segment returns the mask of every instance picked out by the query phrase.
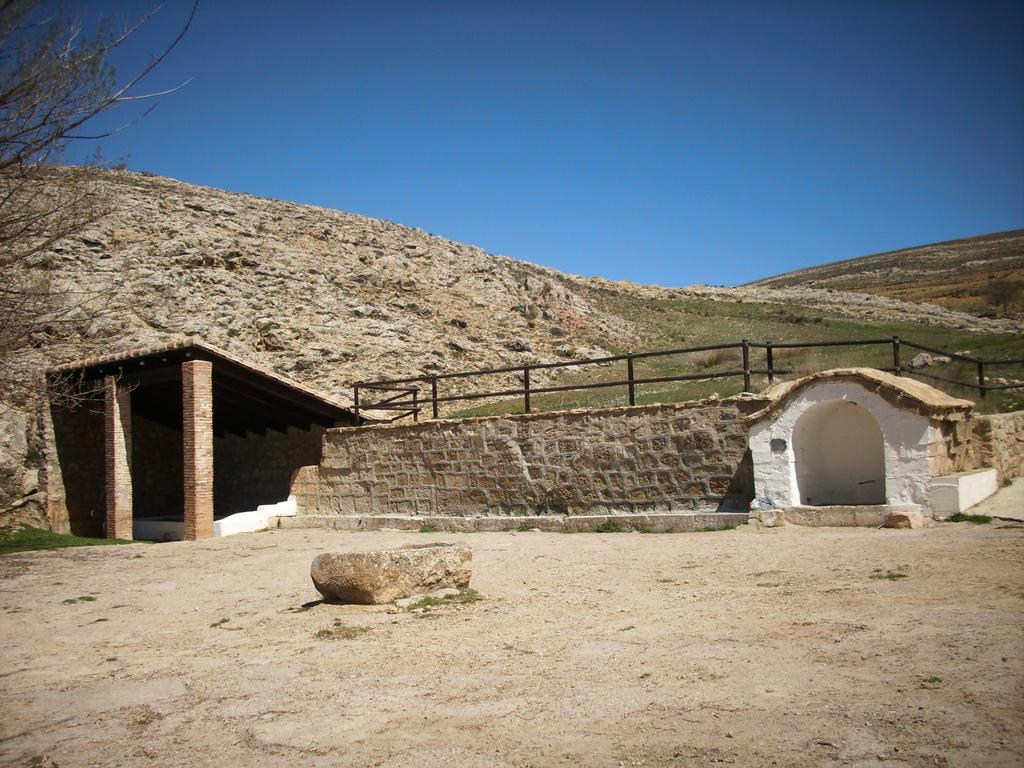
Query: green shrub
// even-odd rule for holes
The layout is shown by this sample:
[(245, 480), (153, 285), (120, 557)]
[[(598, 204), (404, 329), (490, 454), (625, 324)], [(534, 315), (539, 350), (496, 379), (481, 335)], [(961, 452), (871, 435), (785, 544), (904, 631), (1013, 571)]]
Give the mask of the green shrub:
[(948, 522), (967, 522), (975, 524), (987, 524), (992, 522), (992, 518), (990, 516), (982, 515), (974, 515), (962, 513), (957, 513), (948, 518)]

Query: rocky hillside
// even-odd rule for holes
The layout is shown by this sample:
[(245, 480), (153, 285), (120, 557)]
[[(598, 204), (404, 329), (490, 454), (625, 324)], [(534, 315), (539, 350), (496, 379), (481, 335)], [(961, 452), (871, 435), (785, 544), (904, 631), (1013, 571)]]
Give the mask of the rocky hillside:
[(552, 272), (392, 223), (309, 206), (228, 193), (134, 173), (109, 172), (102, 185), (114, 212), (94, 227), (54, 248), (59, 279), (102, 292), (106, 285), (120, 285), (113, 308), (72, 344), (50, 352), (51, 357), (68, 360), (92, 349), (133, 348), (178, 335), (195, 335), (329, 391), (343, 394), (352, 380), (465, 368), (482, 367), (557, 356), (569, 337), (592, 337), (627, 343), (637, 339), (633, 324), (597, 310)]
[[(1024, 286), (1024, 229), (1004, 232), (922, 246), (840, 261), (778, 275), (748, 284), (754, 287), (803, 287), (864, 292), (918, 302), (930, 302), (952, 309), (993, 316), (1003, 308), (989, 294), (989, 286), (992, 280), (1007, 280)], [(1007, 306), (1011, 314), (1019, 318), (1024, 314), (1024, 291)]]
[(1020, 325), (865, 294), (851, 295), (824, 289), (751, 287), (734, 289), (699, 287), (672, 289), (573, 276), (504, 257), (394, 223), (326, 209), (232, 193), (131, 172), (110, 171), (100, 185), (113, 212), (99, 224), (54, 248), (56, 276), (71, 285), (101, 291), (107, 285), (119, 285), (112, 308), (70, 345), (44, 351), (51, 361), (73, 359), (95, 351), (143, 346), (177, 335), (196, 335), (336, 395), (345, 396), (352, 381), (601, 355), (607, 348), (641, 348), (655, 341), (642, 317), (645, 302), (691, 297), (721, 302), (752, 301), (814, 307), (861, 320), (902, 320), (989, 332), (1020, 330)]

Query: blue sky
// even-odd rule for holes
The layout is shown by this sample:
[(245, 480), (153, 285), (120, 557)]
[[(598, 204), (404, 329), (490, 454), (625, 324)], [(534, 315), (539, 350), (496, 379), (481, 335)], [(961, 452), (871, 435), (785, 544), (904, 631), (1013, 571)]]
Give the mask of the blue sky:
[[(989, 2), (616, 2), (370, 2), (201, 0), (192, 30), (149, 82), (156, 89), (194, 78), (136, 126), (101, 144), (106, 157), (124, 156), (129, 167), (205, 185), (367, 214), (573, 273), (672, 285), (740, 283), (787, 270), (907, 246), (1024, 226), (1024, 4)], [(191, 3), (170, 0), (114, 60), (126, 75), (175, 34)], [(81, 2), (71, 7), (87, 19), (135, 20), (149, 2)], [(96, 149), (79, 145), (66, 158), (76, 162)]]

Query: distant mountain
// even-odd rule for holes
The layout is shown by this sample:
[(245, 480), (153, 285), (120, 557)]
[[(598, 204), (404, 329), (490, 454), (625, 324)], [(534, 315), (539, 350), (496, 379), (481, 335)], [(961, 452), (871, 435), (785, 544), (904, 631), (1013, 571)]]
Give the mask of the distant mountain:
[[(1024, 229), (1008, 231), (921, 246), (840, 261), (790, 272), (756, 281), (746, 285), (777, 288), (795, 286), (871, 293), (916, 302), (928, 302), (952, 309), (990, 317), (1001, 311), (987, 295), (988, 284), (995, 280), (1009, 280), (1024, 283)], [(1010, 306), (1010, 315), (1018, 317), (1024, 316), (1024, 290)]]

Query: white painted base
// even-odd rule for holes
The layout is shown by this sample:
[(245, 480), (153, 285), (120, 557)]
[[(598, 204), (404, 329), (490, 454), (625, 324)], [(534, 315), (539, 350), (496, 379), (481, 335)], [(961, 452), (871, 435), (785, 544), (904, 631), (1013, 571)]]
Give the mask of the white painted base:
[[(258, 506), (256, 510), (233, 514), (214, 521), (214, 536), (218, 537), (265, 530), (269, 527), (268, 520), (272, 518), (289, 517), (295, 516), (297, 507), (295, 497), (290, 495), (286, 501)], [(133, 522), (133, 534), (135, 538), (159, 541), (179, 541), (184, 539), (184, 520), (168, 518), (136, 518)]]
[(296, 500), (294, 496), (289, 496), (288, 500), (278, 503), (258, 506), (256, 511), (237, 513), (214, 522), (214, 536), (224, 536), (247, 532), (254, 532), (268, 529), (268, 518), (292, 516), (296, 515)]
[(996, 469), (986, 469), (977, 471), (960, 473), (952, 475), (933, 477), (930, 484), (929, 505), (936, 517), (943, 518), (965, 511), (998, 491), (998, 478)]

